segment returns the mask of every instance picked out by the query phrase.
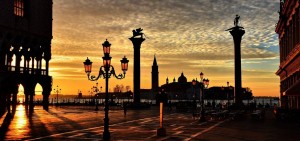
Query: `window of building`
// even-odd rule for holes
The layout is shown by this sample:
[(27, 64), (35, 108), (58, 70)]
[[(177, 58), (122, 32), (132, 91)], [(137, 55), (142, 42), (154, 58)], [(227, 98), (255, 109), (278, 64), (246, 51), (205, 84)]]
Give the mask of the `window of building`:
[(14, 14), (17, 16), (23, 17), (24, 15), (24, 0), (14, 0)]

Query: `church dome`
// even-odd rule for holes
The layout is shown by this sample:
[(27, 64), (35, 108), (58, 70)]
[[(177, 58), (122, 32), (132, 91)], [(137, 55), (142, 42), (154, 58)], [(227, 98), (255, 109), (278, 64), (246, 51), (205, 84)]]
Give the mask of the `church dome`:
[(186, 83), (187, 81), (187, 79), (184, 75), (182, 71), (180, 78), (179, 76), (178, 81), (180, 83)]

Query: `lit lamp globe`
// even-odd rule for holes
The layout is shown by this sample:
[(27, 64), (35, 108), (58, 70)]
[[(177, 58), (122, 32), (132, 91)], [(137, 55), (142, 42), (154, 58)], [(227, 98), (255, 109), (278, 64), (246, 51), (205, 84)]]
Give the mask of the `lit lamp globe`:
[(206, 79), (206, 85), (209, 85), (209, 79)]
[(196, 84), (196, 82), (194, 78), (192, 81), (192, 85), (195, 86)]
[(106, 38), (106, 41), (102, 44), (103, 48), (103, 50), (104, 56), (106, 54), (110, 54), (110, 49), (111, 45), (107, 40)]
[(84, 65), (85, 71), (89, 76), (92, 70), (92, 63), (88, 58), (87, 56), (87, 59), (86, 59), (84, 63), (83, 61)]
[(203, 79), (203, 84), (206, 85), (207, 85), (207, 80), (205, 79)]
[(111, 64), (111, 58), (113, 58), (108, 55), (110, 54), (106, 54), (104, 55), (106, 56), (102, 57), (103, 61), (103, 66), (106, 68), (104, 69), (109, 69)]
[(120, 59), (121, 65), (121, 67), (124, 74), (125, 74), (128, 69), (128, 63), (129, 61), (126, 57), (125, 55), (121, 61)]
[(200, 79), (203, 80), (203, 77), (204, 75), (201, 71), (200, 75)]

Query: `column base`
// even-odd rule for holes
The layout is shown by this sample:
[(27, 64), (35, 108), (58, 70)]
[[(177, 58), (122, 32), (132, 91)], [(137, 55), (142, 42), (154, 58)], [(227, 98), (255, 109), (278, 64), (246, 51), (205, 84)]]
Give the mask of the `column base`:
[(105, 141), (109, 141), (110, 139), (110, 132), (109, 131), (105, 132), (104, 130), (103, 135), (103, 140)]

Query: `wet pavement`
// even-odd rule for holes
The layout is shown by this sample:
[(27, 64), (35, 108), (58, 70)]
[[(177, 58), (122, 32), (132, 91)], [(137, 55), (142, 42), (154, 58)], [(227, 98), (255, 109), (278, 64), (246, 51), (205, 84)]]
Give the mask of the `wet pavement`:
[[(266, 118), (263, 120), (253, 120), (247, 115), (241, 119), (233, 119), (229, 118), (221, 119), (214, 119), (201, 123), (196, 119), (193, 118), (191, 113), (178, 113), (174, 110), (170, 111), (165, 110), (164, 119), (164, 126), (167, 132), (167, 136), (163, 137), (156, 137), (156, 131), (159, 127), (159, 111), (158, 107), (153, 107), (148, 110), (128, 110), (126, 116), (124, 116), (123, 110), (111, 110), (109, 114), (110, 124), (111, 140), (172, 140), (186, 140), (221, 141), (233, 141), (237, 140), (242, 141), (257, 141), (262, 140), (267, 141), (286, 140), (296, 140), (299, 132), (300, 127), (300, 123), (284, 122), (279, 122), (275, 120), (270, 110), (266, 112)], [(8, 127), (8, 129), (4, 135), (4, 140), (102, 140), (104, 111), (93, 111), (93, 108), (71, 107), (50, 107), (49, 111), (42, 110), (42, 107), (36, 106), (33, 114), (31, 114), (25, 111), (23, 105), (18, 105), (16, 112), (13, 119)]]

